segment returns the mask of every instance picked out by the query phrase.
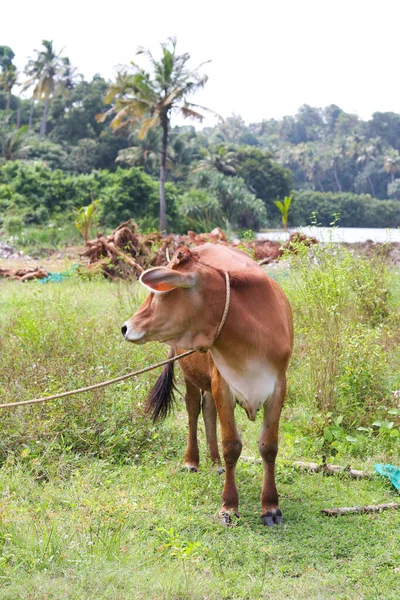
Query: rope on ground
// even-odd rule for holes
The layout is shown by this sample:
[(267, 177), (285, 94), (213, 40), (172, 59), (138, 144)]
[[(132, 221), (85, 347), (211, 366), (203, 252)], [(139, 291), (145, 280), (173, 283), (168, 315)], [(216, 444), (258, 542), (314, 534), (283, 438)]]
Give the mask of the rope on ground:
[(85, 387), (53, 395), (35, 399), (10, 403), (0, 404), (0, 409), (24, 406), (34, 404), (41, 403), (88, 391), (104, 387), (147, 372), (188, 356), (197, 350), (190, 350), (181, 354), (137, 371), (126, 374), (110, 380)]

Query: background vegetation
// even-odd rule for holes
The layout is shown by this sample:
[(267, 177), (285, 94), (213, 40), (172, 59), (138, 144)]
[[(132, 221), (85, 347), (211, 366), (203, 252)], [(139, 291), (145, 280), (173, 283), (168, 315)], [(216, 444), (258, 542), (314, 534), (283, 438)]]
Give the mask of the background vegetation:
[[(222, 481), (205, 458), (204, 432), (201, 428), (203, 465), (196, 476), (181, 471), (187, 419), (181, 401), (174, 417), (155, 427), (143, 413), (143, 405), (157, 373), (65, 400), (3, 412), (0, 451), (0, 599), (24, 598), (214, 600), (293, 598), (397, 599), (400, 595), (399, 512), (328, 519), (318, 512), (324, 507), (389, 502), (397, 499), (388, 482), (375, 477), (362, 481), (297, 473), (292, 464), (295, 459), (327, 460), (372, 471), (374, 462), (398, 463), (400, 430), (400, 352), (400, 275), (386, 260), (386, 248), (367, 256), (329, 244), (308, 249), (298, 244), (284, 265), (273, 272), (287, 292), (294, 309), (296, 344), (289, 372), (289, 389), (281, 424), (277, 480), (286, 524), (269, 531), (259, 522), (260, 464), (240, 462), (237, 475), (241, 496), (241, 518), (235, 527), (223, 529), (212, 517), (220, 504)], [(236, 114), (212, 127), (170, 126), (174, 109), (189, 117), (201, 117), (205, 107), (196, 107), (187, 98), (207, 81), (199, 70), (187, 71), (189, 54), (177, 55), (173, 39), (161, 46), (161, 58), (149, 56), (152, 71), (148, 73), (139, 64), (123, 67), (114, 82), (105, 81), (100, 74), (86, 82), (53, 43), (46, 39), (28, 60), (23, 74), (16, 72), (13, 49), (0, 45), (0, 231), (14, 246), (48, 248), (77, 243), (80, 235), (74, 224), (93, 199), (101, 228), (112, 228), (132, 216), (143, 230), (158, 228), (160, 195), (166, 206), (166, 229), (177, 232), (210, 230), (217, 225), (236, 230), (279, 226), (290, 196), (289, 226), (307, 224), (313, 213), (326, 226), (338, 212), (342, 226), (397, 227), (400, 214), (400, 114), (376, 113), (366, 122), (334, 105), (325, 108), (301, 107), (295, 116), (246, 125)], [(140, 304), (144, 292), (134, 283), (78, 279), (71, 269), (60, 283), (0, 283), (0, 396), (3, 402), (27, 399), (111, 378), (165, 357), (165, 349), (155, 344), (138, 348), (124, 343), (119, 328)], [(253, 425), (238, 408), (237, 416), (244, 443), (243, 455), (255, 456), (261, 415)], [(159, 174), (167, 182), (160, 194)]]
[[(107, 82), (98, 74), (89, 82), (77, 73), (67, 56), (57, 53), (53, 42), (44, 40), (41, 48), (28, 60), (24, 74), (15, 72), (13, 49), (0, 45), (0, 195), (2, 225), (8, 234), (19, 223), (55, 223), (63, 227), (61, 215), (68, 208), (90, 204), (90, 193), (101, 200), (103, 225), (110, 228), (128, 213), (149, 228), (157, 225), (156, 197), (160, 167), (166, 180), (167, 228), (179, 232), (192, 228), (204, 230), (215, 224), (239, 228), (258, 228), (280, 226), (280, 213), (274, 202), (292, 194), (294, 198), (289, 219), (291, 226), (306, 225), (315, 211), (319, 222), (326, 225), (331, 222), (333, 213), (340, 213), (340, 226), (396, 227), (400, 223), (400, 114), (376, 112), (368, 122), (333, 105), (321, 109), (305, 105), (295, 115), (246, 125), (239, 115), (229, 117), (215, 126), (196, 130), (192, 125), (171, 127), (170, 119), (176, 109), (185, 116), (201, 118), (203, 113), (187, 100), (187, 95), (206, 83), (207, 78), (196, 71), (186, 72), (189, 54), (177, 55), (175, 40), (162, 45), (161, 60), (151, 57), (154, 77), (137, 64), (121, 68), (115, 82)], [(170, 85), (174, 103), (168, 104), (160, 89)], [(178, 69), (180, 82), (174, 89), (173, 69)], [(18, 85), (23, 95), (15, 95)]]

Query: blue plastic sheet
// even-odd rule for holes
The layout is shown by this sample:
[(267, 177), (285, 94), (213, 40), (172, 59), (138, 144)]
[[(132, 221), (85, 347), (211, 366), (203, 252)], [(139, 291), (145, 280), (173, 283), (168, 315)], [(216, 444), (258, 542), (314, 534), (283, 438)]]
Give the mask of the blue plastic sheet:
[(385, 477), (388, 477), (392, 484), (396, 490), (400, 491), (400, 468), (390, 464), (375, 464), (374, 467), (378, 474)]
[(48, 273), (48, 277), (41, 279), (35, 280), (39, 283), (60, 282), (66, 279), (70, 278), (75, 274), (78, 267), (78, 265), (73, 265), (68, 271), (60, 272), (50, 272)]

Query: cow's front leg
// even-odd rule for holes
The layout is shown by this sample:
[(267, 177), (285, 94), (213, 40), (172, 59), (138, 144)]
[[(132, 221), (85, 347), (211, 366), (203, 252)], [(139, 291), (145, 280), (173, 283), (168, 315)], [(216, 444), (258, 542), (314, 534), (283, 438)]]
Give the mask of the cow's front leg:
[(262, 430), (259, 439), (259, 451), (263, 461), (264, 474), (263, 479), (263, 485), (261, 497), (262, 511), (261, 520), (264, 525), (271, 526), (282, 522), (282, 514), (279, 505), (278, 495), (275, 482), (275, 461), (278, 450), (278, 432), (280, 415), (286, 391), (286, 378), (284, 375), (276, 384), (275, 389), (271, 397), (264, 406), (264, 413)]
[(222, 442), (223, 454), (225, 465), (225, 483), (222, 495), (222, 507), (219, 514), (223, 524), (230, 524), (232, 519), (232, 514), (238, 517), (238, 508), (239, 500), (235, 477), (236, 464), (240, 456), (242, 444), (236, 425), (234, 416), (235, 401), (228, 385), (221, 376), (217, 368), (214, 366), (212, 381), (212, 392), (220, 422)]

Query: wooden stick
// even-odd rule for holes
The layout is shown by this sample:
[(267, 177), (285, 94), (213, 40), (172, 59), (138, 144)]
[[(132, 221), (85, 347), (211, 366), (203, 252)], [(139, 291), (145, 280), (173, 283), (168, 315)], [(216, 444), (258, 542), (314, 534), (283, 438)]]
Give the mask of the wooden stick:
[(384, 510), (393, 509), (400, 509), (400, 503), (384, 503), (386, 504), (369, 505), (361, 506), (347, 507), (324, 509), (321, 510), (322, 513), (328, 516), (339, 516), (341, 515), (359, 513), (357, 514), (380, 512)]
[(344, 467), (337, 465), (333, 465), (326, 463), (321, 464), (310, 462), (295, 461), (293, 465), (297, 468), (311, 472), (323, 472), (329, 475), (344, 473), (348, 474), (352, 478), (358, 479), (365, 478), (370, 478), (371, 474), (363, 471), (352, 469), (349, 467)]
[[(370, 473), (352, 469), (349, 467), (344, 467), (337, 465), (332, 465), (324, 462), (320, 464), (313, 462), (294, 461), (293, 466), (299, 469), (314, 473), (321, 472), (329, 475), (340, 474), (348, 474), (351, 478), (358, 479), (371, 477)], [(244, 462), (256, 464), (261, 464), (262, 460), (254, 457), (241, 456), (240, 459)]]

